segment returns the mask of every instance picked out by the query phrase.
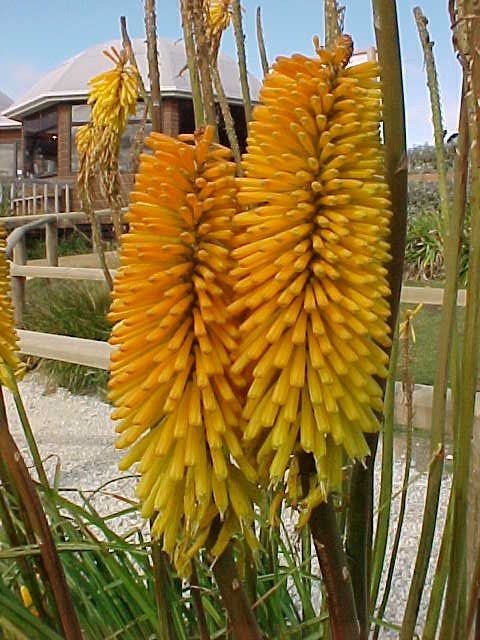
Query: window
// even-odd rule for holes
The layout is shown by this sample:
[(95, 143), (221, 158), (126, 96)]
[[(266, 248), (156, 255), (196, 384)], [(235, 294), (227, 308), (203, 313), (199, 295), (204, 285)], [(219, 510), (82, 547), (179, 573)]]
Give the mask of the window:
[(56, 176), (58, 169), (58, 119), (57, 108), (41, 112), (25, 119), (24, 124), (25, 146), (25, 176), (43, 177)]
[[(121, 142), (119, 160), (119, 167), (121, 171), (128, 172), (132, 171), (132, 145), (141, 125), (145, 107), (143, 103), (138, 102), (135, 115), (130, 118)], [(91, 109), (89, 105), (83, 104), (72, 105), (71, 148), (71, 168), (72, 172), (78, 172), (78, 156), (75, 141), (76, 135), (80, 127), (89, 122)], [(145, 128), (145, 137), (149, 134), (151, 130), (150, 118), (148, 119)]]
[(17, 173), (17, 143), (13, 142), (14, 143), (0, 143), (0, 176), (9, 177), (16, 177)]

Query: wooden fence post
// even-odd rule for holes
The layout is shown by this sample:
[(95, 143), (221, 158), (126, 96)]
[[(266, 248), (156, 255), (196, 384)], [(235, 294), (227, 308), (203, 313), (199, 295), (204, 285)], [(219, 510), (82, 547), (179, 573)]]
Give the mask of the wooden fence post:
[[(14, 276), (11, 280), (12, 301), (14, 309), (14, 316), (15, 324), (18, 328), (23, 326), (23, 316), (25, 309), (25, 288), (26, 278), (23, 276)], [(26, 265), (26, 249), (25, 238), (22, 238), (15, 246), (13, 250), (13, 262), (20, 265)]]
[(45, 231), (46, 235), (46, 254), (47, 262), (49, 266), (58, 266), (58, 236), (57, 221), (53, 221), (55, 222), (50, 222), (45, 225), (46, 229)]

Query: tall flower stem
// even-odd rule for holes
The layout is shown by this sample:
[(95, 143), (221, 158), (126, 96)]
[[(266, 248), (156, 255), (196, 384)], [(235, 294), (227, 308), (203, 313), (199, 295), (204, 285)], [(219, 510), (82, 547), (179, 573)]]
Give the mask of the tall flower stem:
[[(401, 498), (398, 519), (390, 559), (384, 591), (381, 603), (376, 617), (382, 619), (385, 612), (389, 597), (399, 548), (401, 539), (401, 534), (405, 515), (412, 457), (413, 421), (413, 383), (411, 378), (410, 369), (411, 364), (410, 357), (410, 328), (411, 316), (408, 316), (400, 336), (403, 348), (403, 361), (402, 384), (407, 410), (407, 424), (406, 447), (403, 483), (402, 481)], [(373, 640), (377, 640), (380, 628), (377, 624), (373, 636)]]
[(340, 35), (341, 31), (340, 18), (340, 11), (336, 0), (325, 0), (324, 5), (325, 35), (325, 44), (326, 48), (331, 47), (336, 38)]
[(202, 92), (203, 103), (205, 114), (205, 123), (216, 127), (216, 112), (209, 61), (209, 47), (206, 34), (206, 27), (202, 0), (193, 0), (192, 8), (193, 14), (194, 33), (196, 46), (196, 64), (198, 68)]
[(390, 361), (390, 365), (385, 394), (384, 424), (382, 432), (382, 458), (381, 481), (379, 497), (379, 508), (377, 521), (375, 541), (373, 549), (372, 559), (371, 612), (375, 610), (384, 565), (390, 521), (393, 479), (393, 466), (394, 444), (393, 439), (395, 392), (395, 385), (399, 346), (398, 335), (394, 341)]
[(223, 554), (220, 555), (213, 565), (213, 572), (219, 588), (224, 605), (237, 640), (262, 640), (262, 635), (256, 619), (241, 582), (236, 566), (231, 545), (229, 545)]
[(150, 85), (151, 107), (152, 127), (153, 131), (162, 131), (161, 97), (160, 82), (158, 61), (157, 38), (156, 23), (155, 0), (145, 0), (145, 21), (147, 45), (147, 51)]
[(187, 65), (189, 72), (190, 81), (194, 111), (195, 123), (196, 130), (205, 124), (205, 117), (201, 91), (201, 87), (198, 69), (196, 62), (195, 44), (194, 42), (192, 24), (192, 0), (181, 0), (181, 11), (182, 25), (184, 36)]
[(6, 415), (3, 394), (0, 389), (0, 450), (2, 458), (19, 495), (24, 511), (28, 516), (31, 526), (38, 541), (45, 572), (55, 600), (64, 635), (66, 640), (82, 640), (82, 635), (65, 577), (41, 503), (22, 457), (9, 431)]
[(250, 121), (252, 116), (252, 109), (250, 93), (248, 82), (248, 78), (246, 61), (245, 42), (245, 36), (243, 31), (242, 22), (241, 7), (240, 0), (232, 0), (232, 19), (236, 42), (241, 86), (244, 106), (245, 118), (247, 125)]
[[(121, 16), (120, 20), (122, 39), (122, 47), (127, 53), (130, 64), (138, 70), (138, 67), (130, 38), (128, 33), (125, 16)], [(139, 93), (144, 103), (146, 110), (152, 112), (150, 96), (147, 94), (143, 80), (139, 72), (137, 75), (139, 89)]]
[(267, 56), (264, 37), (262, 25), (261, 14), (261, 7), (259, 6), (256, 13), (256, 27), (257, 39), (259, 51), (260, 59), (264, 76), (268, 75), (269, 67)]
[[(390, 324), (392, 335), (397, 321), (403, 270), (403, 262), (406, 232), (407, 196), (407, 170), (405, 117), (396, 0), (373, 0), (374, 21), (383, 89), (383, 104), (386, 178), (391, 191), (393, 217), (391, 223), (391, 251), (392, 259), (389, 270), (389, 282), (391, 291), (390, 302), (391, 315)], [(348, 512), (346, 546), (350, 564), (358, 614), (362, 630), (361, 639), (368, 637), (369, 622), (371, 558), (373, 519), (373, 476), (375, 455), (378, 443), (378, 435), (366, 435), (371, 454), (367, 459), (365, 468), (361, 463), (354, 463), (350, 489), (351, 506)]]
[(215, 88), (219, 102), (226, 129), (228, 139), (237, 168), (237, 175), (242, 177), (243, 173), (241, 163), (241, 154), (238, 139), (235, 128), (235, 124), (221, 80), (216, 59), (211, 61), (211, 72)]
[[(432, 416), (430, 435), (430, 452), (432, 456), (440, 447), (443, 451), (446, 410), (445, 406), (450, 354), (456, 314), (458, 259), (463, 223), (467, 169), (468, 127), (464, 100), (462, 100), (459, 129), (458, 151), (455, 172), (455, 190), (446, 243), (446, 278), (439, 339), (440, 348), (438, 353), (433, 395)], [(443, 462), (431, 468), (429, 474), (422, 527), (416, 561), (403, 621), (401, 639), (405, 640), (410, 637), (414, 630), (431, 552), (436, 523), (443, 467)], [(445, 528), (444, 536), (451, 535), (450, 528)]]
[(471, 441), (473, 429), (475, 396), (479, 361), (478, 352), (480, 345), (480, 172), (479, 132), (480, 110), (477, 99), (480, 88), (480, 67), (477, 50), (480, 45), (480, 8), (477, 1), (457, 1), (458, 12), (455, 33), (464, 70), (467, 89), (465, 96), (467, 109), (470, 139), (470, 174), (471, 178), (470, 203), (472, 225), (465, 319), (465, 329), (462, 362), (462, 379), (458, 423), (455, 445), (455, 476), (453, 486), (454, 497), (451, 554), (444, 612), (440, 636), (441, 640), (465, 637), (466, 574), (467, 518), (471, 456)]
[[(360, 626), (357, 615), (351, 578), (347, 560), (338, 526), (332, 496), (327, 502), (323, 502), (313, 510), (309, 522), (313, 540), (325, 586), (327, 603), (332, 640), (356, 640), (360, 638)], [(309, 454), (303, 454), (300, 459), (300, 468), (303, 490), (307, 490), (310, 474), (315, 471), (314, 458)]]

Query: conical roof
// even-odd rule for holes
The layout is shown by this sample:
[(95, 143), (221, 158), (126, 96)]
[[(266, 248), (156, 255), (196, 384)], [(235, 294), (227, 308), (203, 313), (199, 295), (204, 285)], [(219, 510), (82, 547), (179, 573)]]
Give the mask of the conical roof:
[[(113, 46), (119, 51), (122, 45), (120, 40), (113, 40), (89, 48), (69, 59), (45, 75), (22, 97), (6, 109), (5, 115), (19, 119), (31, 113), (55, 103), (77, 100), (85, 100), (88, 94), (88, 81), (95, 76), (112, 67), (112, 62), (103, 55), (102, 50), (109, 50)], [(190, 82), (186, 62), (184, 43), (180, 40), (174, 41), (164, 38), (158, 38), (158, 53), (162, 96), (190, 96)], [(218, 60), (220, 73), (226, 94), (230, 102), (242, 102), (242, 96), (237, 61), (220, 53)], [(132, 39), (132, 45), (139, 69), (148, 91), (149, 83), (145, 39)], [(249, 73), (249, 84), (253, 100), (258, 99), (261, 83)]]

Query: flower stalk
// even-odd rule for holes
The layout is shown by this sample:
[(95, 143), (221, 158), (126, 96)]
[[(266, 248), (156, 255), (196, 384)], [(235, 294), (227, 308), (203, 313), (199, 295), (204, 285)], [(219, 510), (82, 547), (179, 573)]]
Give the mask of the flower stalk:
[[(383, 125), (386, 180), (390, 189), (393, 215), (390, 226), (391, 239), (390, 248), (391, 260), (389, 264), (390, 312), (389, 325), (393, 336), (397, 320), (403, 271), (403, 263), (406, 232), (407, 192), (407, 168), (405, 118), (396, 0), (373, 0), (374, 20), (379, 64), (383, 90)], [(361, 638), (367, 638), (370, 618), (370, 594), (371, 558), (373, 523), (373, 469), (378, 440), (377, 434), (367, 434), (367, 442), (371, 453), (364, 466), (356, 462), (353, 468), (350, 489), (351, 502), (347, 518), (346, 550), (349, 558), (358, 614), (362, 631)]]
[(260, 58), (262, 68), (264, 77), (268, 74), (269, 67), (263, 31), (261, 15), (261, 7), (258, 5), (256, 15), (256, 26), (257, 40)]
[(153, 131), (162, 131), (162, 125), (161, 92), (158, 59), (157, 41), (156, 20), (155, 0), (145, 0), (145, 20), (147, 47), (147, 53), (150, 83), (151, 108), (152, 128)]
[(245, 46), (245, 37), (242, 25), (241, 5), (239, 0), (232, 0), (232, 19), (234, 30), (237, 50), (240, 79), (246, 123), (248, 124), (252, 117), (252, 108), (247, 70)]

